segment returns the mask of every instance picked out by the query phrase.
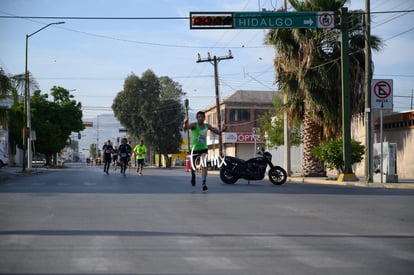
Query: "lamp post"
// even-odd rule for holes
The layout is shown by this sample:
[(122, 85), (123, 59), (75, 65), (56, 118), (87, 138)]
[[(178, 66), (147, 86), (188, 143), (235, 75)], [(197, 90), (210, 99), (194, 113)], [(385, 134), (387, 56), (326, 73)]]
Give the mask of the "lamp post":
[(26, 154), (25, 150), (27, 149), (27, 168), (32, 168), (31, 145), (31, 140), (30, 136), (31, 126), (30, 103), (29, 79), (28, 64), (28, 39), (32, 36), (46, 28), (52, 25), (64, 24), (66, 22), (54, 22), (48, 24), (34, 32), (30, 34), (26, 34), (25, 60), (25, 100), (26, 122), (26, 127), (23, 131), (23, 159), (23, 171), (25, 171), (26, 164), (25, 163), (26, 158)]

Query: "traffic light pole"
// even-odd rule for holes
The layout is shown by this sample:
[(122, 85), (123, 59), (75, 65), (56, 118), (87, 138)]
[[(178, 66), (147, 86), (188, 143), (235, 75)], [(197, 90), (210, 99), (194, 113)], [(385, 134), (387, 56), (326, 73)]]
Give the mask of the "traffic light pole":
[[(283, 13), (279, 12), (223, 12), (219, 13), (213, 12), (190, 12), (190, 29), (258, 29), (281, 28), (334, 28), (334, 12), (330, 11), (323, 11), (321, 12), (302, 13), (298, 12), (294, 13), (287, 12)], [(352, 147), (350, 126), (351, 120), (351, 109), (349, 65), (349, 59), (348, 8), (342, 8), (340, 12), (341, 18), (341, 68), (342, 90), (342, 124), (344, 170), (337, 181), (352, 180), (357, 179), (352, 169)], [(217, 117), (220, 128), (221, 121), (218, 92), (218, 85), (217, 64), (220, 60), (233, 58), (230, 51), (229, 57), (219, 58), (215, 57), (213, 58), (201, 59), (199, 54), (198, 62), (209, 62), (213, 64), (215, 69)], [(220, 155), (222, 155), (222, 143), (221, 135), (219, 139), (220, 145)], [(313, 20), (309, 20), (309, 16), (313, 16)], [(258, 24), (260, 18), (262, 23)], [(317, 25), (312, 23), (317, 21)]]
[(341, 8), (341, 69), (342, 91), (342, 120), (343, 142), (343, 149), (344, 169), (343, 174), (339, 175), (338, 181), (354, 180), (357, 178), (353, 172), (351, 159), (352, 155), (351, 140), (351, 133), (350, 129), (351, 119), (351, 100), (350, 96), (349, 59), (349, 51), (348, 20), (348, 8)]
[[(233, 57), (230, 50), (228, 56), (220, 57), (216, 57), (215, 55), (212, 59), (209, 52), (208, 57), (204, 59), (202, 59), (199, 54), (198, 57), (197, 63), (207, 62), (211, 63), (214, 67), (215, 87), (216, 104), (217, 120), (218, 127), (217, 127), (221, 132), (221, 115), (220, 108), (219, 87), (218, 66), (218, 61), (224, 60), (233, 59)], [(223, 136), (219, 135), (219, 155), (223, 157), (223, 146), (222, 137)]]
[[(188, 120), (189, 108), (189, 100), (187, 99), (185, 99), (185, 109), (187, 118)], [(187, 130), (187, 137), (188, 153), (192, 152), (191, 151), (190, 144), (190, 136), (188, 128)]]

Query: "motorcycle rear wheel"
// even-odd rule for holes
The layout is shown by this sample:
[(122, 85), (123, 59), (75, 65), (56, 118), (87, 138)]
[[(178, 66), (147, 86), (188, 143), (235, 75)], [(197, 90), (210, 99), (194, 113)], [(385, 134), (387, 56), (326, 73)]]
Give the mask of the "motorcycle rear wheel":
[(281, 167), (279, 166), (275, 166), (271, 168), (268, 173), (269, 179), (273, 184), (277, 185), (281, 185), (285, 183), (287, 179), (287, 174), (285, 170)]
[(234, 176), (227, 168), (223, 167), (224, 168), (220, 169), (220, 177), (223, 182), (227, 184), (234, 184), (238, 179), (238, 177)]

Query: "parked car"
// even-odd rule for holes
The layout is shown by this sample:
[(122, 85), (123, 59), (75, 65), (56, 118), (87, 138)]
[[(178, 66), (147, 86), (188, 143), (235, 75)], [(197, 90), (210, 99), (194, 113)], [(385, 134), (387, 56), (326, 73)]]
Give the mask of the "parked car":
[(0, 150), (0, 168), (6, 165), (8, 165), (9, 159), (8, 161), (8, 156), (1, 148)]

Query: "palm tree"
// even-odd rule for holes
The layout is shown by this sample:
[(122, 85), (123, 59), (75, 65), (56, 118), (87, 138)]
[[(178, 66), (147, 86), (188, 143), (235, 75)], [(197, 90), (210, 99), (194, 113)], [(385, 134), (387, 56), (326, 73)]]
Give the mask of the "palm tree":
[[(24, 95), (25, 79), (25, 74), (11, 75), (7, 74), (1, 67), (0, 70), (0, 100), (10, 98), (12, 99), (12, 105), (10, 109), (0, 108), (0, 125), (6, 126), (9, 132), (9, 137), (10, 153), (12, 156), (15, 152), (15, 145), (21, 146), (22, 144), (21, 130), (24, 126), (25, 115), (23, 108), (24, 103), (22, 101)], [(29, 73), (29, 88), (33, 89), (37, 89), (38, 85), (35, 80)]]
[[(274, 46), (277, 54), (274, 63), (276, 74), (276, 82), (288, 98), (282, 109), (287, 112), (292, 123), (296, 118), (303, 120), (303, 141), (304, 147), (302, 169), (303, 176), (323, 176), (325, 172), (323, 163), (314, 157), (311, 152), (312, 148), (319, 145), (322, 140), (332, 140), (340, 137), (342, 124), (341, 117), (341, 89), (340, 30), (336, 29), (271, 29), (266, 36), (266, 43)], [(364, 65), (365, 61), (364, 44), (365, 35), (361, 19), (361, 12), (349, 14), (349, 23), (350, 67), (352, 114), (362, 113), (364, 109), (364, 94), (363, 90), (364, 78)], [(348, 0), (311, 0), (304, 2), (297, 0), (288, 0), (296, 11), (339, 11)], [(375, 37), (370, 37), (372, 48), (376, 50), (380, 48), (380, 40)], [(334, 21), (338, 23), (338, 18)]]
[[(2, 68), (0, 68), (0, 101), (6, 99), (8, 95), (9, 95), (12, 88), (12, 86), (11, 82), (9, 78), (6, 74)], [(7, 110), (3, 108), (2, 109), (0, 105), (0, 125), (5, 124), (5, 123), (7, 120)]]

